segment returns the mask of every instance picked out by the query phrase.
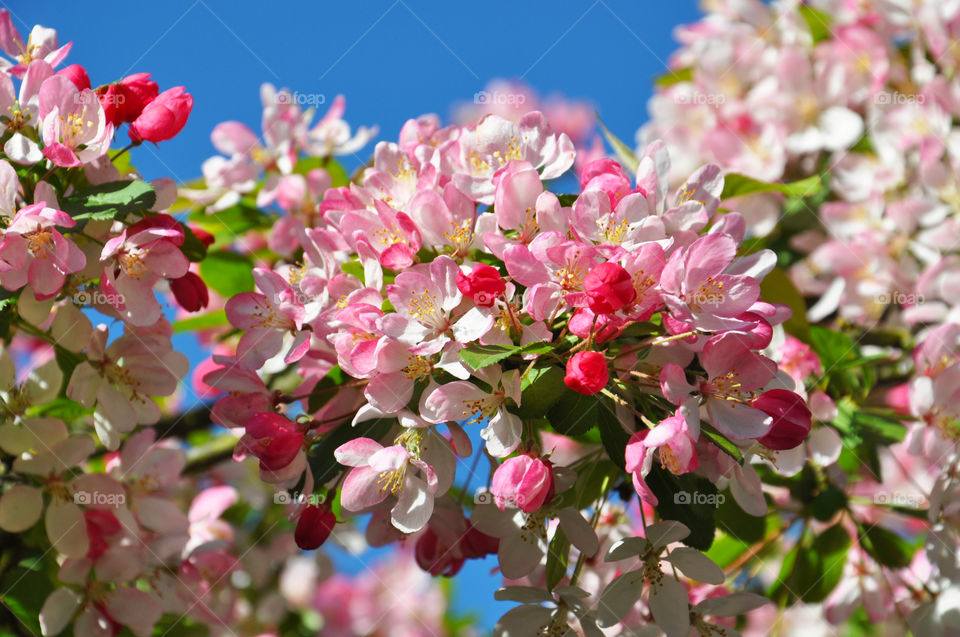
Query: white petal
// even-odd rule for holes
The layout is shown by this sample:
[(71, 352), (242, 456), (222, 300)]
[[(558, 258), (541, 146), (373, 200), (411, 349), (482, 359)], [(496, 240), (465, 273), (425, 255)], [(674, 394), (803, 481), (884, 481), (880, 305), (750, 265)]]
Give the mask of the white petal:
[(649, 525), (646, 529), (646, 538), (650, 543), (656, 547), (662, 547), (685, 538), (690, 534), (690, 529), (678, 521), (668, 520)]
[(39, 616), (42, 634), (45, 637), (49, 637), (59, 634), (71, 620), (74, 613), (82, 600), (71, 588), (58, 588), (46, 598)]
[(658, 585), (653, 585), (650, 597), (650, 607), (655, 621), (668, 637), (686, 637), (690, 629), (688, 606), (688, 593), (682, 584), (669, 575), (664, 575)]
[(635, 537), (628, 537), (615, 542), (608, 551), (605, 557), (605, 562), (611, 562), (618, 561), (630, 558), (637, 558), (649, 549), (651, 545), (646, 539)]
[(695, 610), (703, 614), (723, 617), (741, 615), (770, 602), (767, 598), (753, 593), (743, 592), (735, 592), (728, 596), (705, 599), (696, 605)]
[(552, 602), (553, 598), (547, 590), (530, 586), (507, 586), (497, 590), (494, 594), (494, 599), (501, 601), (511, 601), (526, 604), (536, 604), (546, 602)]
[(598, 625), (603, 628), (612, 627), (625, 616), (639, 599), (643, 591), (644, 581), (643, 569), (625, 573), (617, 577), (607, 585), (600, 596), (596, 613)]
[(724, 571), (708, 557), (696, 549), (688, 547), (680, 547), (672, 550), (666, 560), (674, 565), (688, 577), (697, 581), (717, 585), (722, 584), (725, 579)]
[(24, 485), (16, 485), (4, 493), (0, 500), (0, 528), (11, 533), (20, 533), (32, 527), (40, 517), (43, 507), (43, 501), (42, 492), (36, 488)]
[(89, 547), (89, 543), (83, 513), (73, 502), (54, 502), (47, 508), (45, 520), (47, 535), (54, 547), (61, 553), (69, 557), (79, 558), (85, 556)]
[(588, 557), (594, 556), (599, 549), (599, 542), (595, 531), (576, 509), (569, 507), (557, 512), (560, 524), (571, 543)]

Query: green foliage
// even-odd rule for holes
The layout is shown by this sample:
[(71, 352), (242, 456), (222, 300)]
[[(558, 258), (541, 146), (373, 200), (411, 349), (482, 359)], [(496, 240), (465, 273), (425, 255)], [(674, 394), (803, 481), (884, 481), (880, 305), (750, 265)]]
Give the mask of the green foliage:
[(308, 460), (316, 485), (322, 485), (328, 482), (339, 473), (347, 469), (336, 461), (334, 451), (343, 444), (360, 437), (366, 437), (374, 440), (381, 441), (396, 423), (396, 419), (375, 419), (358, 423), (353, 427), (350, 422), (343, 423), (327, 434), (308, 452)]
[(146, 213), (156, 202), (156, 192), (150, 184), (140, 180), (110, 182), (86, 189), (64, 198), (59, 202), (62, 210), (68, 213), (76, 220), (94, 220), (123, 219), (131, 213)]
[(598, 115), (597, 120), (607, 141), (613, 149), (619, 160), (630, 173), (635, 174), (639, 164), (639, 160), (631, 148), (611, 132)]
[(538, 341), (524, 345), (499, 345), (495, 344), (485, 345), (474, 343), (460, 351), (460, 357), (467, 365), (477, 370), (497, 363), (511, 356), (526, 353), (544, 353), (552, 350), (550, 343)]
[(689, 472), (678, 476), (655, 465), (646, 478), (646, 482), (658, 500), (656, 508), (658, 514), (665, 520), (675, 520), (684, 523), (691, 531), (690, 535), (682, 543), (702, 551), (707, 551), (712, 545), (716, 527), (718, 492), (716, 486), (706, 478)]
[(764, 182), (738, 173), (727, 173), (724, 178), (724, 188), (720, 199), (727, 199), (755, 193), (772, 192), (778, 192), (793, 197), (808, 197), (820, 191), (822, 184), (820, 175), (813, 175), (804, 179), (789, 183)]
[(898, 535), (880, 526), (873, 525), (868, 527), (861, 526), (859, 530), (859, 539), (865, 550), (881, 565), (896, 569), (908, 567), (911, 562), (916, 549)]
[(208, 214), (202, 209), (189, 214), (189, 220), (214, 236), (215, 241), (212, 247), (221, 247), (235, 241), (251, 230), (268, 228), (275, 222), (275, 217), (264, 212), (257, 207), (253, 201), (245, 199), (237, 204), (221, 211)]
[(807, 24), (814, 44), (824, 41), (831, 37), (831, 31), (832, 17), (823, 11), (809, 5), (804, 4), (798, 7), (798, 11)]
[(837, 585), (842, 575), (851, 541), (850, 536), (840, 523), (815, 536), (809, 529), (805, 529), (800, 541), (784, 558), (777, 581), (767, 593), (770, 597), (781, 604), (798, 600), (807, 603), (817, 603), (823, 601)]
[(803, 296), (797, 289), (784, 270), (780, 268), (775, 268), (761, 281), (761, 297), (765, 302), (786, 304), (791, 309), (792, 315), (783, 325), (786, 332), (805, 342), (810, 342), (810, 326), (806, 317), (807, 308)]
[(553, 590), (566, 574), (569, 559), (569, 555), (571, 544), (562, 528), (558, 527), (548, 547), (546, 567), (546, 582), (548, 590)]
[(518, 411), (519, 416), (524, 419), (537, 418), (547, 414), (560, 399), (567, 389), (564, 383), (565, 370), (553, 365), (545, 365), (532, 367), (521, 380), (521, 404)]
[(859, 347), (855, 341), (844, 333), (815, 325), (810, 327), (810, 344), (820, 358), (824, 376), (824, 388), (833, 396), (850, 396), (861, 400), (866, 397), (876, 380), (873, 370), (865, 363)]
[(200, 266), (200, 273), (203, 279), (209, 287), (225, 298), (229, 298), (241, 293), (253, 291), (255, 284), (252, 272), (253, 264), (248, 256), (235, 252), (224, 250), (220, 250), (209, 253)]
[(670, 70), (654, 79), (655, 85), (659, 87), (666, 87), (680, 83), (693, 81), (693, 67), (686, 67), (678, 70)]
[(199, 331), (228, 325), (228, 321), (224, 310), (221, 309), (184, 319), (179, 320), (173, 323), (173, 329), (175, 333)]

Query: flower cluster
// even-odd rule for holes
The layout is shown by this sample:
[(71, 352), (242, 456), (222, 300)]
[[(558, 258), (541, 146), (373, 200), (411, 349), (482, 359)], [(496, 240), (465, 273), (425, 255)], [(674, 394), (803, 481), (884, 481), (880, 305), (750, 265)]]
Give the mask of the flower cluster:
[[(958, 9), (935, 2), (858, 4), (825, 0), (807, 3), (714, 3), (707, 18), (676, 31), (681, 45), (651, 104), (652, 121), (641, 129), (638, 139), (665, 138), (672, 153), (690, 164), (676, 165), (678, 181), (685, 166), (709, 160), (759, 181), (802, 180), (803, 188), (744, 188), (727, 191), (724, 204), (743, 213), (758, 244), (775, 246), (791, 280), (782, 283), (808, 299), (808, 321), (845, 328), (850, 337), (830, 336), (795, 324), (793, 333), (812, 345), (824, 362), (822, 369), (806, 365), (800, 340), (780, 351), (794, 378), (816, 374), (808, 404), (817, 417), (834, 425), (854, 463), (840, 461), (850, 476), (832, 476), (825, 485), (850, 496), (868, 496), (874, 504), (857, 510), (857, 515), (883, 522), (883, 532), (869, 532), (850, 511), (846, 531), (858, 545), (843, 556), (847, 565), (843, 581), (825, 603), (828, 622), (864, 621), (863, 608), (870, 623), (908, 624), (916, 634), (940, 634), (956, 628), (945, 609), (958, 590), (954, 558), (958, 529), (944, 498), (956, 482), (957, 412), (951, 401), (957, 341), (957, 219), (957, 55), (956, 46)], [(889, 507), (920, 511), (928, 501), (926, 526), (888, 515)], [(811, 436), (809, 452), (814, 459), (837, 444)], [(905, 545), (925, 535), (926, 551), (915, 551)], [(780, 458), (779, 469), (799, 464)], [(857, 461), (879, 452), (878, 460)], [(845, 363), (852, 352), (859, 360)]]
[[(669, 158), (662, 142), (646, 147), (634, 176), (609, 158), (584, 163), (579, 195), (552, 193), (548, 182), (571, 169), (577, 156), (570, 137), (554, 131), (542, 113), (532, 110), (513, 121), (491, 113), (470, 124), (444, 127), (432, 115), (406, 122), (396, 142), (378, 142), (371, 164), (347, 185), (317, 178), (318, 190), (300, 189), (294, 206), (272, 197), (274, 179), (301, 179), (316, 155), (294, 135), (288, 145), (305, 155), (268, 168), (268, 177), (259, 191), (238, 182), (194, 191), (210, 193), (190, 219), (211, 229), (242, 206), (278, 204), (288, 225), (267, 239), (273, 255), (260, 250), (249, 258), (253, 288), (235, 293), (223, 304), (234, 350), (220, 349), (200, 382), (221, 395), (213, 409), (214, 421), (241, 434), (234, 456), (256, 458), (263, 481), (311, 496), (294, 507), (297, 544), (310, 550), (324, 543), (346, 515), (372, 513), (365, 535), (374, 546), (414, 535), (417, 563), (430, 573), (452, 575), (468, 560), (496, 554), (505, 578), (527, 577), (549, 559), (547, 546), (560, 535), (585, 558), (598, 555), (597, 533), (583, 515), (598, 503), (579, 494), (590, 473), (586, 457), (558, 463), (542, 434), (550, 428), (572, 443), (602, 442), (607, 485), (630, 477), (645, 506), (656, 507), (674, 492), (683, 476), (730, 486), (740, 507), (761, 516), (767, 508), (750, 456), (770, 458), (802, 448), (813, 424), (801, 384), (778, 370), (775, 336), (792, 313), (787, 306), (762, 300), (760, 283), (777, 262), (772, 251), (741, 252), (745, 223), (741, 215), (719, 209), (725, 180), (717, 166), (703, 166), (675, 191), (668, 188)], [(496, 467), (489, 486), (465, 512), (456, 478), (471, 479), (460, 466), (472, 453), (487, 455)], [(263, 244), (255, 227), (233, 243), (242, 252)], [(251, 167), (251, 155), (233, 146), (232, 163)], [(223, 124), (214, 133), (214, 143), (223, 151)], [(331, 175), (334, 163), (305, 173)], [(275, 115), (266, 101), (265, 131)]]

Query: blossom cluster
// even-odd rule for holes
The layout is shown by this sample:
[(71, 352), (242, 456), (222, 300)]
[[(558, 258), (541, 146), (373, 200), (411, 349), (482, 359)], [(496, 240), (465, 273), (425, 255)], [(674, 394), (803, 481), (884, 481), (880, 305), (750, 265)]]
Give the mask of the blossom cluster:
[[(664, 138), (672, 152), (690, 162), (712, 161), (760, 180), (804, 180), (810, 187), (802, 191), (752, 192), (728, 202), (746, 215), (757, 244), (775, 246), (796, 290), (809, 300), (808, 320), (844, 328), (865, 347), (850, 349), (873, 361), (879, 383), (868, 380), (855, 399), (846, 380), (827, 391), (844, 401), (832, 421), (852, 449), (865, 439), (856, 432), (884, 410), (873, 407), (871, 416), (851, 411), (852, 400), (892, 407), (872, 424), (885, 427), (876, 469), (830, 481), (839, 489), (874, 501), (857, 514), (883, 522), (894, 544), (925, 538), (925, 552), (901, 548), (904, 557), (892, 559), (861, 538), (858, 553), (847, 553), (844, 581), (826, 601), (825, 619), (836, 625), (865, 612), (870, 622), (899, 626), (904, 616), (916, 634), (937, 634), (957, 628), (946, 609), (957, 595), (957, 524), (944, 497), (956, 487), (957, 417), (950, 381), (957, 358), (957, 187), (957, 6), (936, 2), (858, 4), (825, 0), (812, 2), (714, 2), (704, 20), (676, 30), (681, 45), (649, 106), (653, 120), (639, 131), (638, 139)], [(890, 505), (926, 513), (927, 525), (888, 515)], [(827, 385), (839, 375), (825, 368), (816, 384)], [(848, 527), (853, 538), (864, 533), (864, 527)]]
[[(205, 206), (190, 219), (212, 228), (238, 206), (274, 204), (282, 211), (264, 245), (257, 228), (233, 240), (234, 248), (250, 254), (253, 289), (234, 294), (223, 305), (230, 331), (198, 382), (221, 395), (211, 411), (214, 422), (239, 434), (235, 458), (256, 457), (263, 481), (308, 495), (293, 507), (298, 545), (317, 549), (352, 515), (371, 513), (365, 536), (374, 547), (414, 536), (416, 563), (432, 574), (454, 575), (467, 560), (496, 554), (506, 578), (529, 577), (549, 561), (547, 546), (560, 537), (584, 559), (599, 557), (597, 530), (583, 516), (600, 504), (580, 494), (593, 462), (602, 457), (608, 484), (628, 479), (651, 514), (664, 497), (674, 498), (677, 477), (695, 473), (733, 492), (739, 507), (760, 516), (768, 509), (750, 456), (775, 461), (782, 454), (800, 455), (813, 425), (803, 386), (775, 363), (790, 308), (761, 299), (760, 283), (777, 263), (772, 251), (740, 252), (746, 226), (741, 214), (720, 209), (725, 177), (715, 165), (703, 166), (674, 191), (667, 187), (670, 159), (662, 143), (653, 142), (644, 151), (634, 176), (610, 158), (587, 161), (580, 171), (580, 194), (555, 194), (548, 184), (575, 165), (575, 145), (534, 110), (513, 121), (490, 113), (469, 124), (443, 127), (434, 115), (407, 121), (396, 142), (378, 142), (371, 163), (350, 183), (333, 186), (334, 163), (308, 169), (319, 189), (299, 189), (295, 206), (270, 197), (277, 179), (300, 178), (315, 155), (295, 137), (287, 141), (304, 155), (287, 166), (270, 166), (260, 191), (238, 182), (215, 189), (198, 185)], [(651, 577), (655, 597), (664, 574), (653, 567), (633, 575), (631, 587), (614, 591), (595, 590), (593, 602), (562, 603), (543, 625), (616, 626)], [(463, 458), (485, 454), (494, 464), (488, 487), (466, 511), (456, 477), (470, 481)], [(559, 460), (558, 447), (592, 442), (601, 443), (603, 451)], [(250, 165), (250, 154), (234, 143), (230, 157), (207, 160), (209, 165)], [(675, 580), (670, 604), (687, 605), (685, 587)], [(685, 537), (678, 526), (647, 554)], [(265, 100), (265, 132), (274, 126), (273, 100)], [(550, 590), (562, 580), (575, 587), (578, 576), (560, 572)], [(624, 613), (577, 610), (614, 604)], [(697, 549), (687, 547), (692, 562), (711, 563)], [(211, 137), (224, 152), (222, 123)], [(714, 565), (706, 582), (723, 582)]]

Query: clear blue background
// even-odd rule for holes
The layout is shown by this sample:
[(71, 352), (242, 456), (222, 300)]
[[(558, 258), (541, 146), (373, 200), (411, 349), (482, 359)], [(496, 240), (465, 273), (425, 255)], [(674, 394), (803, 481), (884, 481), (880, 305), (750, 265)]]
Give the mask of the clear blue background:
[[(200, 175), (201, 162), (214, 153), (208, 134), (215, 124), (228, 119), (242, 120), (260, 132), (259, 86), (265, 80), (301, 93), (343, 94), (347, 97), (347, 119), (353, 126), (379, 124), (381, 139), (394, 139), (405, 120), (432, 111), (448, 120), (453, 102), (468, 101), (493, 78), (520, 78), (543, 95), (555, 92), (591, 101), (614, 133), (632, 145), (636, 128), (645, 121), (653, 78), (663, 73), (674, 44), (671, 29), (700, 17), (695, 0), (567, 0), (535, 1), (381, 0), (362, 2), (255, 2), (196, 0), (61, 2), (0, 2), (12, 12), (15, 26), (25, 35), (35, 23), (57, 29), (62, 42), (76, 42), (67, 62), (84, 64), (95, 87), (135, 72), (151, 72), (162, 89), (184, 84), (196, 99), (187, 128), (175, 139), (157, 146), (134, 149), (133, 162), (148, 179), (169, 175), (184, 183)], [(457, 580), (456, 609), (478, 613), (486, 630), (510, 606), (491, 600), (499, 579), (488, 576), (494, 562), (468, 564)], [(351, 571), (362, 567), (345, 555), (336, 560)], [(372, 144), (358, 155), (365, 157), (372, 151)]]

